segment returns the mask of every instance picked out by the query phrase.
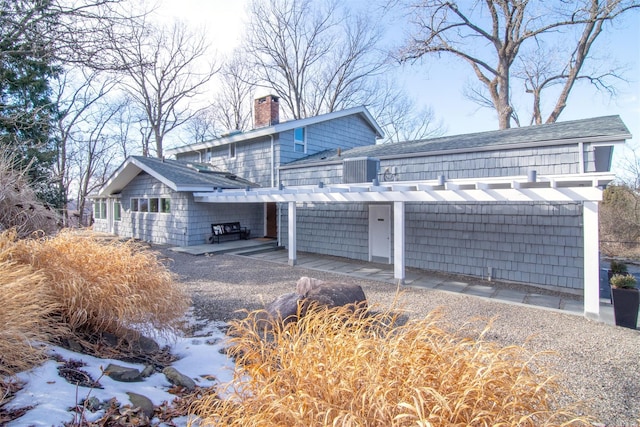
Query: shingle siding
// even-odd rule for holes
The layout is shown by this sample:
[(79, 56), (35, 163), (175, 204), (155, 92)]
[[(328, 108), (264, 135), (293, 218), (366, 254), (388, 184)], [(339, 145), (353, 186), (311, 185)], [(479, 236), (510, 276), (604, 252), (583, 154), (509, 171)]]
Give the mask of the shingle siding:
[[(297, 250), (305, 252), (310, 252), (362, 260), (368, 260), (368, 207), (363, 204), (346, 204), (298, 203), (297, 208)], [(282, 223), (287, 225), (288, 217), (287, 205), (281, 205), (283, 218)], [(286, 246), (289, 231), (284, 226), (281, 232), (282, 243)]]
[[(486, 278), (488, 266), (492, 268), (493, 279), (519, 282), (563, 288), (583, 289), (582, 240), (582, 204), (517, 203), (475, 204), (429, 204), (407, 203), (405, 207), (405, 265), (410, 267)], [(364, 260), (369, 260), (368, 204), (322, 204), (298, 203), (297, 208), (297, 250)], [(283, 223), (286, 224), (287, 214), (286, 205), (282, 205)], [(287, 244), (287, 230), (282, 230), (282, 243)]]
[[(360, 115), (353, 115), (311, 125), (306, 127), (307, 153), (299, 153), (294, 151), (293, 138), (294, 130), (285, 131), (274, 137), (274, 165), (285, 164), (329, 148), (346, 150), (351, 148), (375, 143), (375, 132)], [(248, 141), (236, 143), (236, 158), (229, 158), (229, 144), (207, 149), (209, 151), (182, 153), (177, 155), (177, 159), (183, 161), (205, 161), (210, 158), (208, 162), (222, 170), (228, 171), (263, 187), (271, 187), (271, 140), (269, 136)], [(274, 171), (274, 181), (277, 180), (277, 171)]]
[[(578, 156), (576, 145), (519, 149), (470, 153), (449, 154), (391, 159), (381, 159), (379, 177), (381, 182), (388, 180), (396, 181), (433, 180), (444, 174), (447, 179), (457, 179), (525, 175), (533, 169), (540, 175), (572, 174), (579, 173)], [(280, 174), (283, 183), (290, 186), (303, 185), (314, 185), (321, 181), (325, 184), (342, 184), (342, 163), (330, 162), (331, 163), (308, 165), (303, 168), (284, 168)]]
[[(262, 204), (225, 205), (217, 204), (205, 204), (195, 202), (191, 193), (185, 192), (176, 192), (149, 175), (143, 172), (133, 179), (121, 194), (121, 221), (114, 221), (114, 232), (120, 236), (161, 244), (184, 246), (207, 243), (206, 238), (211, 231), (210, 223), (241, 221), (241, 225), (250, 228), (253, 236), (263, 236), (264, 224), (264, 213)], [(131, 212), (130, 207), (131, 199), (139, 197), (167, 197), (171, 199), (171, 213)], [(108, 220), (95, 220), (94, 227), (95, 231), (108, 232)]]
[(286, 164), (303, 158), (316, 153), (330, 149), (338, 149), (345, 150), (357, 147), (375, 144), (375, 135), (374, 131), (360, 115), (352, 115), (329, 121), (319, 123), (306, 127), (307, 153), (299, 153), (294, 151), (293, 140), (293, 130), (288, 131), (280, 134), (280, 142), (281, 164)]

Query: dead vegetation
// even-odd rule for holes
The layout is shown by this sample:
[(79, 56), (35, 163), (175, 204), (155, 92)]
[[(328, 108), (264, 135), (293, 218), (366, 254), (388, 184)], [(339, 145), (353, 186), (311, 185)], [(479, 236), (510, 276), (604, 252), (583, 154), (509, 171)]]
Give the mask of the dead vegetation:
[[(298, 322), (274, 322), (261, 331), (265, 317), (258, 312), (251, 313), (245, 321), (232, 321), (230, 354), (237, 360), (234, 380), (220, 393), (229, 397), (223, 400), (212, 394), (201, 399), (194, 407), (195, 414), (202, 420), (200, 425), (259, 426), (285, 425), (290, 426), (399, 426), (468, 425), (535, 426), (548, 425), (588, 425), (590, 420), (571, 410), (560, 408), (557, 399), (564, 391), (554, 377), (538, 361), (542, 355), (530, 354), (525, 348), (517, 346), (501, 347), (483, 339), (484, 331), (470, 335), (470, 329), (451, 334), (436, 311), (424, 319), (398, 325), (399, 315), (389, 310), (377, 314), (351, 308), (319, 309), (309, 313)], [(263, 339), (267, 330), (271, 339)]]
[(604, 191), (603, 200), (600, 206), (599, 228), (601, 252), (606, 256), (640, 261), (640, 193), (627, 185), (611, 185)]
[(172, 273), (158, 259), (157, 254), (134, 242), (113, 240), (107, 242), (86, 231), (64, 229), (54, 237), (37, 239), (15, 240), (12, 252), (13, 259), (31, 266), (44, 274), (61, 309), (62, 320), (72, 331), (107, 332), (120, 336), (130, 332), (131, 328), (143, 333), (172, 332), (177, 320), (188, 308), (188, 299), (176, 282)]
[(20, 170), (15, 167), (16, 163), (13, 156), (6, 151), (0, 150), (0, 231), (14, 229), (20, 239), (29, 236), (35, 232), (50, 234), (54, 233), (58, 228), (58, 216), (53, 210), (46, 206), (37, 199), (35, 192), (29, 184), (26, 170)]
[[(0, 290), (3, 296), (3, 308), (0, 312), (0, 321), (4, 327), (0, 329), (0, 407), (6, 394), (2, 383), (8, 383), (9, 378), (16, 373), (29, 368), (42, 359), (44, 350), (37, 343), (58, 343), (72, 336), (79, 341), (92, 337), (98, 337), (106, 332), (119, 336), (128, 336), (139, 332), (148, 334), (173, 333), (189, 305), (188, 297), (177, 284), (174, 277), (153, 252), (133, 242), (113, 241), (106, 243), (85, 231), (65, 230), (52, 237), (19, 239), (15, 229), (0, 233)], [(121, 355), (127, 356), (129, 349), (122, 348)], [(111, 347), (109, 357), (117, 357)], [(88, 344), (85, 348), (97, 348)]]
[[(22, 265), (8, 259), (8, 250), (0, 248), (0, 293), (2, 297), (2, 308), (0, 312), (0, 365), (0, 378), (11, 376), (15, 373), (29, 368), (41, 361), (44, 356), (43, 348), (38, 343), (45, 341), (50, 337), (65, 331), (54, 322), (53, 315), (60, 310), (59, 304), (54, 300), (51, 289), (45, 281), (45, 276), (28, 265)], [(0, 390), (0, 399), (2, 395)]]

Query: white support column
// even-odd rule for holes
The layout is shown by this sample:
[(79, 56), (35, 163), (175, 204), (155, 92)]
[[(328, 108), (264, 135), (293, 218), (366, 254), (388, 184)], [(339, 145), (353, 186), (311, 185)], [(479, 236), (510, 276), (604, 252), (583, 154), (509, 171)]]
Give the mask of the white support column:
[(297, 224), (296, 202), (288, 202), (288, 248), (289, 252), (288, 263), (291, 267), (292, 266), (296, 265), (297, 257), (297, 250), (296, 246), (297, 238), (297, 231), (296, 222)]
[(405, 202), (394, 202), (394, 278), (398, 284), (403, 285), (405, 281)]
[(599, 295), (599, 237), (598, 228), (598, 202), (586, 201), (583, 204), (584, 266), (584, 316), (593, 319), (599, 319), (600, 298)]

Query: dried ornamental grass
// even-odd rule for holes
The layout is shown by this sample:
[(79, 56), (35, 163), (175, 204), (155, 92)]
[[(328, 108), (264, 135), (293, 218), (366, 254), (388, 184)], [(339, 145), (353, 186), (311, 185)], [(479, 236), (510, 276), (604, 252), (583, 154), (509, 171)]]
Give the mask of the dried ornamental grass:
[[(472, 338), (447, 332), (439, 314), (434, 312), (424, 319), (398, 326), (398, 315), (389, 310), (376, 314), (362, 310), (340, 308), (330, 310), (316, 309), (297, 322), (286, 323), (272, 322), (266, 330), (259, 330), (265, 317), (259, 312), (250, 313), (246, 320), (231, 322), (230, 354), (237, 360), (234, 381), (220, 391), (226, 400), (211, 394), (195, 404), (193, 411), (200, 425), (261, 426), (417, 426), (483, 425), (500, 426), (587, 425), (590, 420), (556, 407), (556, 398), (562, 390), (555, 378), (538, 363), (539, 355), (532, 355), (520, 346), (500, 347), (483, 339), (484, 331)], [(268, 330), (269, 339), (263, 339)]]
[(19, 372), (30, 368), (42, 360), (44, 353), (43, 349), (37, 343), (47, 341), (51, 333), (58, 333), (51, 317), (59, 308), (50, 295), (49, 290), (44, 282), (45, 276), (34, 271), (31, 267), (4, 260), (0, 252), (0, 293), (2, 297), (2, 308), (0, 312), (0, 370), (0, 378), (11, 376)]
[(94, 234), (65, 229), (54, 237), (35, 240), (16, 241), (16, 257), (42, 271), (46, 276), (57, 301), (62, 308), (62, 318), (72, 331), (95, 332), (109, 332), (120, 336), (129, 332), (131, 328), (143, 333), (172, 332), (178, 319), (185, 313), (189, 302), (187, 296), (177, 284), (172, 273), (158, 259), (155, 253), (131, 241), (127, 242), (99, 240)]

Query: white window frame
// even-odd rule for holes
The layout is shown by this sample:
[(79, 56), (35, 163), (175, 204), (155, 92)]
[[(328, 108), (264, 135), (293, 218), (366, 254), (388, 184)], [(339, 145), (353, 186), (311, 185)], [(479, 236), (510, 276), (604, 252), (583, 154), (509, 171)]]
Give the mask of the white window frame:
[[(298, 127), (300, 128), (295, 128), (293, 131), (293, 144), (294, 152), (306, 154), (307, 152), (307, 136), (306, 127)], [(298, 130), (301, 130), (303, 134), (302, 136), (302, 140), (297, 139), (297, 138), (296, 134)], [(298, 147), (302, 147), (302, 151), (299, 150)]]
[(122, 206), (120, 200), (115, 200), (114, 202), (113, 211), (114, 221), (118, 222), (121, 221), (122, 217)]
[(235, 142), (229, 144), (229, 158), (233, 159), (236, 158), (236, 153), (237, 149), (236, 144)]

